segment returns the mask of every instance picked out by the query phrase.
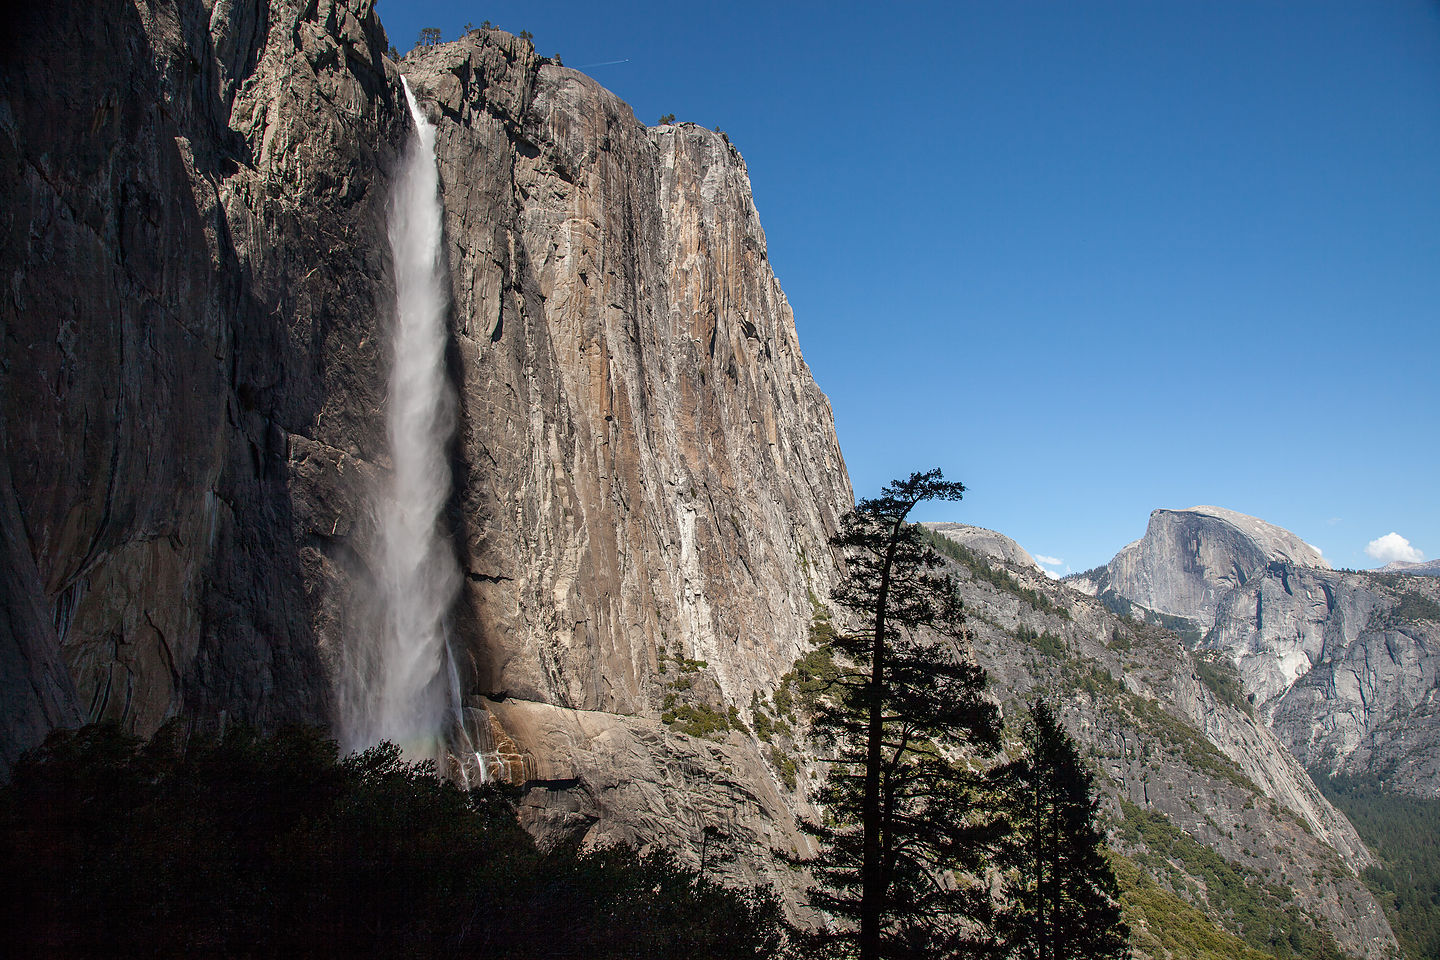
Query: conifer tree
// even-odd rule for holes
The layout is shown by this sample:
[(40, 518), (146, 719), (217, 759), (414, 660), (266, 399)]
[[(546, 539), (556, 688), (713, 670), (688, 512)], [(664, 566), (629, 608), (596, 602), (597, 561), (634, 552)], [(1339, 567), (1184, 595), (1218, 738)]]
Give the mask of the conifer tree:
[(963, 618), (953, 580), (936, 572), (944, 564), (907, 519), (916, 504), (933, 499), (959, 500), (964, 488), (933, 470), (895, 482), (845, 516), (833, 542), (847, 557), (847, 574), (831, 595), (834, 602), (852, 613), (863, 629), (835, 637), (832, 650), (847, 668), (817, 709), (813, 731), (830, 749), (831, 770), (817, 797), (826, 813), (825, 822), (806, 825), (823, 849), (810, 864), (820, 884), (810, 892), (812, 903), (847, 924), (818, 938), (823, 951), (872, 960), (881, 958), (961, 956), (974, 938), (987, 933), (980, 919), (989, 908), (988, 889), (966, 879), (981, 871), (983, 857), (998, 837), (993, 817), (984, 816), (985, 777), (966, 762), (966, 755), (994, 752), (999, 740), (997, 710), (983, 695), (986, 676), (963, 649)]
[(1128, 930), (1121, 917), (1116, 880), (1104, 853), (1104, 836), (1097, 821), (1098, 802), (1091, 773), (1050, 706), (1039, 699), (1031, 704), (1024, 732), (1025, 755), (995, 772), (995, 779), (1008, 806), (1013, 832), (1007, 841), (1007, 902), (999, 925), (1008, 956), (1020, 960), (1106, 960), (1128, 956)]

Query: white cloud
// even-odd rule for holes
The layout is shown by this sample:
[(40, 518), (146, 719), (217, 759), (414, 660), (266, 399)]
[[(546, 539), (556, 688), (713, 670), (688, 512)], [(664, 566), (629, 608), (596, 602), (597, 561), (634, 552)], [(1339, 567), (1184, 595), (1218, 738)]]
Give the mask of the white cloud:
[(1041, 565), (1042, 572), (1049, 578), (1053, 580), (1058, 580), (1064, 575), (1070, 572), (1067, 565), (1063, 571), (1059, 572), (1046, 568), (1051, 567), (1058, 567), (1066, 564), (1063, 559), (1045, 555), (1037, 554), (1032, 554), (1037, 563)]
[(1403, 561), (1410, 562), (1421, 562), (1424, 558), (1423, 552), (1413, 547), (1407, 539), (1394, 531), (1371, 542), (1365, 548), (1366, 555), (1383, 562)]

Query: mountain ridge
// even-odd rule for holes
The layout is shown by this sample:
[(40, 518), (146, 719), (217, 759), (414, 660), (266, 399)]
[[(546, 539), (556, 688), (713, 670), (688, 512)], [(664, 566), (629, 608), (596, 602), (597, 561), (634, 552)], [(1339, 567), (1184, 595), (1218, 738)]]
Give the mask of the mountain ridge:
[[(1239, 690), (1238, 678), (1204, 662), (1203, 652), (1190, 650), (1169, 630), (1122, 614), (1030, 567), (936, 541), (937, 549), (955, 561), (977, 659), (987, 670), (1007, 716), (1017, 715), (1036, 694), (1058, 703), (1064, 723), (1096, 763), (1103, 807), (1114, 826), (1113, 839), (1122, 854), (1146, 862), (1151, 876), (1185, 902), (1197, 904), (1223, 927), (1226, 908), (1218, 892), (1214, 904), (1199, 892), (1221, 881), (1198, 863), (1213, 854), (1215, 869), (1238, 872), (1260, 887), (1275, 881), (1290, 891), (1272, 901), (1300, 908), (1348, 950), (1368, 956), (1386, 956), (1393, 939), (1379, 906), (1364, 906), (1361, 919), (1344, 917), (1335, 902), (1374, 903), (1356, 875), (1373, 859), (1346, 818), (1333, 808)], [(1178, 868), (1164, 830), (1178, 830), (1212, 852)]]
[(1427, 796), (1440, 795), (1440, 729), (1432, 690), (1440, 651), (1440, 595), (1432, 578), (1377, 571), (1337, 571), (1313, 562), (1317, 556), (1292, 546), (1305, 543), (1282, 528), (1251, 518), (1258, 541), (1228, 518), (1232, 511), (1154, 511), (1146, 537), (1122, 549), (1108, 566), (1067, 579), (1067, 583), (1118, 606), (1133, 604), (1153, 619), (1184, 631), (1192, 644), (1225, 653), (1235, 664), (1255, 706), (1301, 761), (1331, 773), (1369, 774), (1391, 781), (1397, 788)]
[(1385, 573), (1400, 573), (1411, 576), (1440, 576), (1440, 560), (1422, 561), (1414, 562), (1397, 560), (1385, 564), (1372, 572)]

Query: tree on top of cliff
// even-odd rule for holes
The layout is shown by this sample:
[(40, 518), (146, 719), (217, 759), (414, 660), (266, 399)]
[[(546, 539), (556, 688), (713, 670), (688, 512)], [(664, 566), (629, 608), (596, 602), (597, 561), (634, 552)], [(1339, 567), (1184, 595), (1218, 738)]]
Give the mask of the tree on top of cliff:
[(1006, 845), (1006, 908), (1001, 911), (1000, 924), (1008, 955), (1029, 960), (1104, 960), (1128, 956), (1127, 927), (1121, 917), (1117, 882), (1104, 852), (1104, 835), (1097, 822), (1097, 801), (1092, 774), (1082, 760), (1076, 746), (1048, 704), (1038, 700), (1031, 705), (1023, 735), (1026, 751), (1020, 759), (996, 771), (995, 779), (1007, 801), (1012, 832)]
[(964, 760), (966, 754), (994, 752), (1000, 739), (996, 707), (983, 697), (986, 675), (962, 650), (963, 618), (953, 580), (936, 572), (944, 561), (929, 549), (918, 527), (906, 521), (916, 504), (932, 499), (959, 500), (964, 488), (933, 470), (895, 482), (845, 516), (833, 543), (847, 555), (847, 574), (831, 595), (836, 604), (854, 613), (865, 629), (835, 636), (833, 647), (850, 669), (818, 707), (814, 723), (816, 737), (831, 748), (831, 770), (817, 797), (827, 812), (825, 822), (805, 825), (823, 849), (809, 864), (820, 884), (810, 892), (813, 905), (846, 922), (846, 928), (817, 936), (814, 946), (824, 950), (847, 948), (863, 959), (963, 955), (988, 933), (989, 890), (969, 879), (983, 873), (983, 857), (998, 842), (1000, 826), (988, 809), (985, 776)]

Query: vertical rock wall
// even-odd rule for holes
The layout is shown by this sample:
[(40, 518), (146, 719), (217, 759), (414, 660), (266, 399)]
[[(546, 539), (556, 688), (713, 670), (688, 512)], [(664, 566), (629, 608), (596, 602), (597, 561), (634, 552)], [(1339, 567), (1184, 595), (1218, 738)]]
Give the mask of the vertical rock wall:
[[(368, 0), (249, 3), (104, 0), (51, 17), (34, 9), (14, 25), (0, 82), (0, 257), (6, 286), (0, 299), (0, 491), (4, 584), (0, 605), (0, 746), (5, 764), (55, 726), (108, 718), (143, 736), (177, 712), (220, 721), (331, 720), (347, 651), (373, 620), (374, 497), (388, 462), (382, 420), (394, 295), (385, 230), (390, 175), (410, 126), (384, 34)], [(683, 661), (686, 698), (721, 716), (785, 673), (808, 638), (814, 596), (825, 596), (835, 572), (826, 541), (851, 496), (828, 405), (801, 358), (792, 316), (769, 265), (743, 162), (724, 136), (686, 124), (647, 130), (624, 104), (580, 74), (539, 61), (528, 43), (491, 30), (414, 55), (403, 66), (436, 119), (454, 307), (451, 363), (463, 420), (452, 454), (457, 480), (447, 517), (468, 579), (454, 627), (473, 730), (507, 775), (532, 783), (529, 816), (538, 829), (698, 848), (706, 826), (723, 825), (718, 847), (746, 854), (725, 869), (750, 877), (775, 869), (768, 850), (797, 844), (792, 811), (800, 796), (783, 788), (748, 733), (694, 740), (660, 721)]]
[(452, 44), (413, 54), (402, 66), (422, 102), (435, 112), (456, 310), (458, 376), (463, 404), (459, 509), (473, 623), (462, 630), (481, 691), (589, 710), (654, 714), (658, 658), (667, 652), (706, 662), (725, 698), (740, 703), (788, 669), (808, 635), (811, 610), (807, 587), (825, 595), (832, 575), (826, 542), (851, 497), (829, 410), (800, 355), (793, 318), (769, 265), (743, 162), (724, 136), (689, 124), (646, 129), (618, 99), (579, 73), (536, 60), (529, 42), (486, 30)]
[(507, 776), (529, 783), (524, 816), (539, 832), (645, 844), (658, 840), (697, 856), (707, 827), (715, 829), (726, 873), (792, 890), (802, 878), (777, 865), (769, 850), (803, 848), (792, 815), (804, 792), (784, 788), (750, 733), (736, 729), (707, 741), (682, 735), (659, 719), (677, 698), (717, 716), (748, 708), (752, 691), (771, 689), (808, 643), (815, 597), (827, 596), (835, 568), (827, 542), (852, 498), (828, 406), (801, 358), (792, 314), (772, 273), (743, 161), (723, 135), (688, 124), (646, 128), (620, 100), (583, 75), (537, 59), (529, 42), (484, 30), (451, 44), (413, 52), (400, 66), (435, 121), (455, 307), (455, 374), (462, 406), (454, 519), (467, 581), (458, 626), (470, 691), (471, 727)]
[(1310, 769), (1379, 776), (1391, 789), (1431, 796), (1440, 791), (1440, 699), (1434, 687), (1440, 667), (1440, 589), (1428, 577), (1331, 570), (1319, 552), (1291, 533), (1260, 520), (1215, 507), (1153, 511), (1145, 538), (1122, 549), (1107, 566), (1066, 581), (1089, 594), (1126, 600), (1189, 624), (1202, 647), (1223, 651), (1233, 660), (1253, 705), (1299, 761)]
[(365, 535), (370, 464), (382, 453), (383, 329), (392, 308), (383, 230), (389, 168), (407, 125), (382, 31), (369, 2), (101, 2), (29, 6), (7, 24), (0, 85), (0, 255), (6, 287), (0, 299), (0, 491), (7, 585), (0, 600), (0, 665), (5, 690), (0, 760), (7, 763), (54, 725), (109, 718), (142, 735), (176, 712), (267, 722), (330, 717), (330, 665), (345, 627), (358, 539)]

